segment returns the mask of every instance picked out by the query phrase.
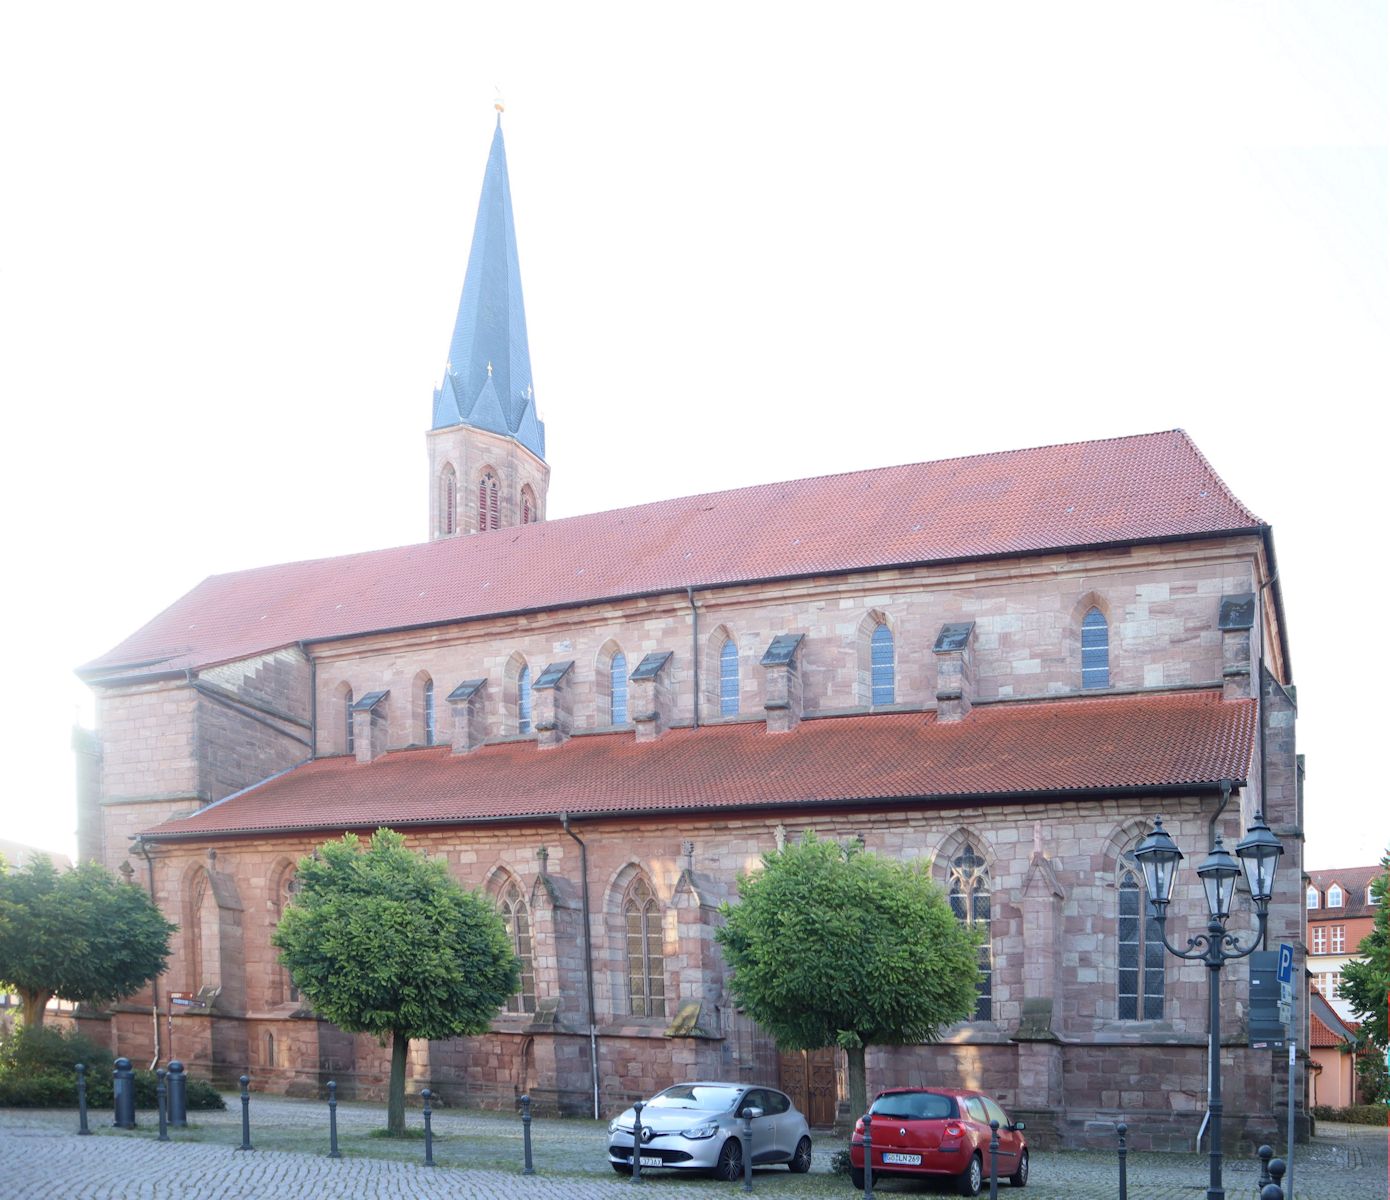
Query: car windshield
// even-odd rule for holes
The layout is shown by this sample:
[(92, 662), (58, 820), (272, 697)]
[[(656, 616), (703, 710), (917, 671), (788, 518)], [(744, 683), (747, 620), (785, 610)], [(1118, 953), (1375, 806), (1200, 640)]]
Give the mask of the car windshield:
[(744, 1089), (736, 1086), (713, 1084), (683, 1084), (668, 1088), (651, 1099), (647, 1107), (722, 1111), (731, 1108)]
[(951, 1097), (933, 1093), (901, 1093), (879, 1096), (870, 1109), (872, 1115), (898, 1119), (944, 1119), (956, 1116), (955, 1102)]

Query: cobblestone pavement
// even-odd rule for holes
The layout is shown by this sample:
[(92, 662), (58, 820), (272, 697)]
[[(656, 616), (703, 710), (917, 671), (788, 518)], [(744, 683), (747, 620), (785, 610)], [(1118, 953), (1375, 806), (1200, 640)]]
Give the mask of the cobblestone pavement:
[[(252, 1103), (252, 1153), (240, 1153), (240, 1106), (233, 1096), (225, 1113), (194, 1113), (195, 1129), (161, 1145), (150, 1114), (140, 1113), (141, 1129), (128, 1133), (109, 1128), (109, 1113), (92, 1113), (93, 1137), (78, 1137), (73, 1112), (0, 1109), (0, 1198), (20, 1200), (262, 1200), (297, 1200), (302, 1197), (388, 1200), (445, 1197), (533, 1200), (590, 1200), (631, 1195), (634, 1183), (611, 1174), (603, 1154), (604, 1128), (596, 1122), (536, 1120), (533, 1127), (538, 1175), (521, 1176), (521, 1134), (515, 1116), (444, 1110), (435, 1113), (437, 1168), (423, 1167), (423, 1141), (368, 1141), (367, 1134), (385, 1123), (380, 1106), (344, 1104), (338, 1108), (345, 1158), (328, 1160), (326, 1108), (321, 1103), (255, 1096)], [(1296, 1152), (1295, 1179), (1297, 1200), (1387, 1200), (1387, 1135), (1384, 1129), (1324, 1126), (1317, 1140)], [(1115, 1155), (1101, 1152), (1035, 1152), (1027, 1195), (1039, 1200), (1114, 1200), (1118, 1193)], [(1137, 1200), (1202, 1200), (1206, 1190), (1206, 1158), (1133, 1152), (1129, 1158), (1129, 1196)], [(756, 1172), (754, 1192), (783, 1199), (854, 1195), (846, 1179), (829, 1174), (829, 1157), (842, 1143), (822, 1137), (809, 1176), (793, 1176), (779, 1168)], [(744, 1194), (738, 1186), (654, 1173), (640, 1187), (661, 1200), (707, 1200)], [(1231, 1199), (1255, 1197), (1257, 1163), (1228, 1159), (1223, 1183)], [(875, 1189), (886, 1195), (922, 1193), (920, 1188), (895, 1180)], [(418, 1129), (421, 1113), (412, 1109), (407, 1120)]]

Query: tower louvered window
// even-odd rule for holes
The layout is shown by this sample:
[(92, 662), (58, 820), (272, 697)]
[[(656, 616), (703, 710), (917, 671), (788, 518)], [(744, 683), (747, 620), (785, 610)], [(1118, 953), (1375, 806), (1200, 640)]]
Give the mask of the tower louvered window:
[(537, 519), (534, 495), (530, 487), (526, 486), (522, 489), (521, 498), (521, 524), (531, 524)]
[(647, 881), (640, 878), (633, 883), (624, 902), (624, 918), (626, 934), (630, 1013), (639, 1016), (665, 1016), (664, 963), (660, 907)]
[(736, 715), (739, 711), (739, 670), (737, 648), (733, 638), (728, 638), (721, 646), (719, 660), (719, 678), (720, 716)]
[(457, 528), (457, 483), (455, 471), (452, 466), (446, 466), (441, 476), (440, 499), (440, 532), (447, 535), (453, 534)]
[(1119, 868), (1117, 945), (1118, 983), (1118, 1017), (1122, 1020), (1160, 1020), (1163, 1016), (1165, 980), (1165, 965), (1161, 926), (1152, 914), (1136, 860), (1130, 851), (1122, 857)]
[(1104, 616), (1097, 607), (1092, 607), (1085, 615), (1082, 624), (1082, 688), (1109, 688), (1108, 641), (1108, 626)]
[(879, 623), (875, 628), (871, 638), (871, 703), (876, 706), (895, 703), (895, 676), (894, 641), (892, 633), (886, 624)]
[(627, 668), (625, 655), (620, 652), (615, 652), (610, 663), (610, 722), (613, 726), (626, 724), (628, 720), (628, 689)]
[(497, 477), (488, 471), (479, 480), (479, 531), (494, 530), (500, 528), (499, 485)]
[(991, 915), (990, 880), (986, 862), (971, 843), (967, 843), (961, 853), (951, 861), (948, 895), (952, 910), (961, 924), (983, 928), (984, 940), (979, 949), (980, 978), (974, 1020), (990, 1020), (992, 1015), (992, 947), (989, 933)]

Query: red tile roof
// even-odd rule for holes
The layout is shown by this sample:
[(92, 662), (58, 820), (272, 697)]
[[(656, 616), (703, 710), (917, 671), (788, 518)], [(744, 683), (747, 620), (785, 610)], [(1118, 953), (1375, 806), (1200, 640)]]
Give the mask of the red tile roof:
[(1310, 1041), (1313, 1048), (1337, 1047), (1346, 1042), (1355, 1042), (1358, 1024), (1344, 1020), (1315, 986), (1310, 992), (1309, 1020), (1310, 1024)]
[[(1311, 885), (1318, 889), (1322, 903), (1319, 908), (1308, 910), (1308, 921), (1313, 922), (1342, 920), (1355, 917), (1374, 917), (1379, 906), (1366, 903), (1367, 889), (1372, 882), (1386, 871), (1384, 867), (1376, 865), (1348, 868), (1326, 869), (1307, 872)], [(1338, 908), (1325, 907), (1326, 891), (1334, 883), (1339, 884), (1344, 893), (1344, 905)]]
[(367, 765), (342, 756), (314, 761), (154, 831), (160, 837), (456, 823), (548, 817), (877, 802), (959, 803), (962, 798), (999, 799), (1098, 790), (1160, 790), (1244, 780), (1252, 755), (1255, 715), (1254, 700), (1223, 702), (1217, 691), (984, 705), (959, 723), (939, 724), (932, 713), (898, 713), (809, 720), (790, 733), (769, 734), (761, 721), (672, 730), (654, 742), (638, 744), (632, 732), (576, 736), (561, 747), (544, 751), (528, 740), (491, 744), (463, 757), (443, 747), (390, 753)]
[(1335, 1033), (1324, 1024), (1315, 1013), (1310, 1013), (1310, 1039), (1313, 1048), (1334, 1048), (1343, 1045), (1348, 1039)]
[(640, 595), (762, 580), (1261, 529), (1262, 523), (1232, 495), (1184, 432), (1177, 431), (1021, 450), (757, 486), (337, 558), (273, 566), (209, 578), (128, 639), (81, 670), (89, 677), (212, 665), (295, 643)]

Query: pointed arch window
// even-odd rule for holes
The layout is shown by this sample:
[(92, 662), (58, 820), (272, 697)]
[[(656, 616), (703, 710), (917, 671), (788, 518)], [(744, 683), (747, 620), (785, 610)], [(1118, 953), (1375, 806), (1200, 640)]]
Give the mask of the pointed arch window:
[(353, 713), (354, 695), (352, 689), (348, 687), (344, 694), (345, 746), (347, 754), (351, 755), (355, 753), (355, 747)]
[(1117, 1014), (1120, 1020), (1161, 1020), (1163, 1016), (1165, 983), (1165, 955), (1160, 924), (1152, 913), (1138, 863), (1131, 850), (1122, 856), (1118, 870), (1117, 965), (1118, 969)]
[(1320, 895), (1318, 889), (1314, 886), (1309, 886), (1306, 892), (1306, 908), (1310, 910), (1318, 909), (1320, 905)]
[(991, 917), (990, 880), (986, 861), (971, 842), (967, 842), (961, 852), (951, 861), (948, 894), (950, 905), (958, 921), (969, 927), (981, 927), (986, 937), (979, 948), (981, 977), (978, 989), (974, 1020), (990, 1020), (992, 1013), (992, 946), (989, 934)]
[(446, 465), (441, 473), (440, 486), (440, 509), (439, 528), (441, 533), (447, 535), (455, 533), (457, 528), (457, 480), (455, 471), (452, 465)]
[(889, 705), (895, 703), (895, 660), (893, 635), (886, 623), (878, 623), (871, 636), (871, 705)]
[(628, 720), (628, 682), (626, 658), (622, 652), (618, 651), (613, 654), (610, 664), (610, 723), (615, 726), (627, 724)]
[(521, 524), (529, 524), (535, 522), (537, 518), (535, 498), (531, 488), (528, 484), (522, 488), (521, 497)]
[(732, 638), (727, 638), (720, 647), (719, 662), (719, 710), (721, 716), (737, 715), (739, 711), (739, 664), (736, 644)]
[(629, 889), (624, 901), (623, 912), (626, 936), (626, 952), (629, 993), (629, 1010), (632, 1015), (665, 1017), (665, 989), (660, 906), (648, 882), (640, 876)]
[(525, 734), (531, 732), (532, 722), (532, 701), (531, 674), (529, 666), (522, 666), (518, 675), (517, 688), (517, 717), (518, 733)]
[(536, 1009), (536, 985), (529, 908), (516, 880), (510, 880), (499, 900), (499, 910), (507, 929), (513, 950), (520, 962), (521, 985), (519, 991), (507, 1000), (506, 1011), (516, 1013), (533, 1013)]
[(495, 530), (500, 528), (499, 485), (497, 477), (490, 471), (486, 471), (479, 480), (479, 531)]
[[(292, 869), (286, 867), (281, 875), (276, 892), (275, 903), (276, 925), (282, 919), (298, 890), (298, 884)], [(295, 986), (287, 968), (280, 966), (279, 986), (281, 995), (290, 1002), (298, 1002), (300, 998), (299, 991)]]
[(435, 746), (437, 739), (437, 725), (434, 683), (432, 679), (426, 679), (423, 688), (424, 741), (427, 746)]
[(1344, 894), (1343, 890), (1339, 885), (1334, 883), (1328, 887), (1326, 894), (1326, 907), (1331, 908), (1339, 908), (1343, 907), (1344, 901)]
[(1108, 623), (1098, 607), (1092, 606), (1082, 620), (1082, 684), (1085, 689), (1109, 687)]

